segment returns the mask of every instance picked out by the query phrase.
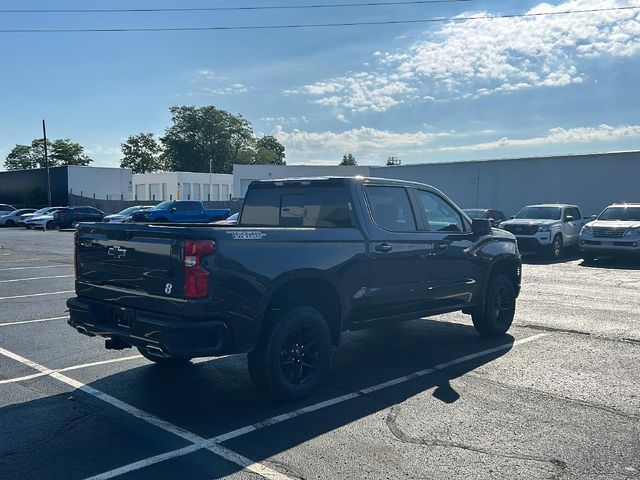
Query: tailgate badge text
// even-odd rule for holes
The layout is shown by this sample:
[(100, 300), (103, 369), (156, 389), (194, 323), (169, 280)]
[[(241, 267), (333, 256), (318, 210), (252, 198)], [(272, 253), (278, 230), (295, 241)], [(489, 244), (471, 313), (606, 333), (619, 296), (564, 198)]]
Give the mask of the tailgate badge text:
[(250, 240), (261, 239), (267, 235), (259, 231), (231, 231), (226, 233), (232, 234), (233, 239), (244, 240)]

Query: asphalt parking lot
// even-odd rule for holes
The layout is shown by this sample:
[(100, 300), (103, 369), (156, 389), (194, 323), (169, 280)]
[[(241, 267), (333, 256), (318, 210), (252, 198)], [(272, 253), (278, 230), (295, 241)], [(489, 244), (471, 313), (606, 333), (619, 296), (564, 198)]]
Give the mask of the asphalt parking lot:
[(451, 314), (346, 335), (342, 346), (335, 352), (332, 377), (314, 396), (296, 404), (274, 405), (262, 397), (250, 383), (244, 355), (204, 359), (183, 368), (166, 370), (142, 358), (136, 350), (106, 351), (103, 340), (79, 335), (66, 324), (65, 300), (73, 294), (72, 232), (50, 232), (0, 229), (0, 479), (98, 479), (335, 478), (523, 479), (542, 478), (602, 479), (640, 478), (640, 265), (603, 260), (588, 266), (574, 257), (552, 264), (533, 258), (524, 264), (522, 292), (510, 336), (491, 340), (478, 338), (467, 315)]

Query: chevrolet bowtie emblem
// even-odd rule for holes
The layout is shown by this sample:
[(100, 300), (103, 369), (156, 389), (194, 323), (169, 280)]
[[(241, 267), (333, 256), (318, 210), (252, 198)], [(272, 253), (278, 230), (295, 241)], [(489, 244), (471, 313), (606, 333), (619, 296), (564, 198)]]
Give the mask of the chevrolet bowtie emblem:
[(113, 257), (117, 259), (122, 258), (126, 256), (127, 251), (125, 248), (118, 246), (113, 246), (108, 248), (107, 253), (108, 255)]

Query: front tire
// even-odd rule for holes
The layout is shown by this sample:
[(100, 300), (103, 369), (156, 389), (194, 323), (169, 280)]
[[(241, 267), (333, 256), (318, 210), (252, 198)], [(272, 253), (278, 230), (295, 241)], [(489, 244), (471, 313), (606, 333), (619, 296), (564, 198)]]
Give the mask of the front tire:
[(275, 400), (286, 401), (303, 398), (311, 394), (321, 383), (329, 370), (331, 355), (331, 340), (328, 326), (322, 314), (313, 307), (297, 307), (285, 314), (265, 332), (256, 348), (248, 356), (249, 373), (255, 385)]
[(186, 366), (190, 364), (190, 358), (176, 357), (166, 356), (168, 357), (157, 356), (148, 352), (145, 348), (137, 347), (138, 350), (142, 356), (160, 366), (169, 368), (176, 367), (181, 367)]
[(472, 314), (472, 320), (475, 328), (480, 335), (488, 337), (495, 337), (504, 335), (509, 329), (512, 323), (515, 314), (516, 294), (513, 283), (509, 277), (505, 275), (499, 275), (491, 280), (491, 282), (487, 289), (486, 295), (483, 307), (478, 311)]
[(557, 234), (554, 238), (552, 243), (549, 248), (548, 255), (552, 260), (557, 260), (561, 258), (563, 254), (563, 240), (561, 235)]

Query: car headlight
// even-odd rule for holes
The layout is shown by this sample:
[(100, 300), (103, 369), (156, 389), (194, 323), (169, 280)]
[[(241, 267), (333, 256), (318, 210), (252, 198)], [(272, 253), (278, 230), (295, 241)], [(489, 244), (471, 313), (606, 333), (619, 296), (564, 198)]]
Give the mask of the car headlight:
[(591, 226), (586, 225), (582, 227), (580, 234), (587, 235), (593, 235), (593, 231)]
[(625, 231), (624, 236), (640, 236), (640, 227), (635, 227), (637, 228), (630, 228)]
[(541, 225), (539, 226), (538, 227), (538, 232), (546, 232), (551, 230), (551, 226), (549, 225)]

